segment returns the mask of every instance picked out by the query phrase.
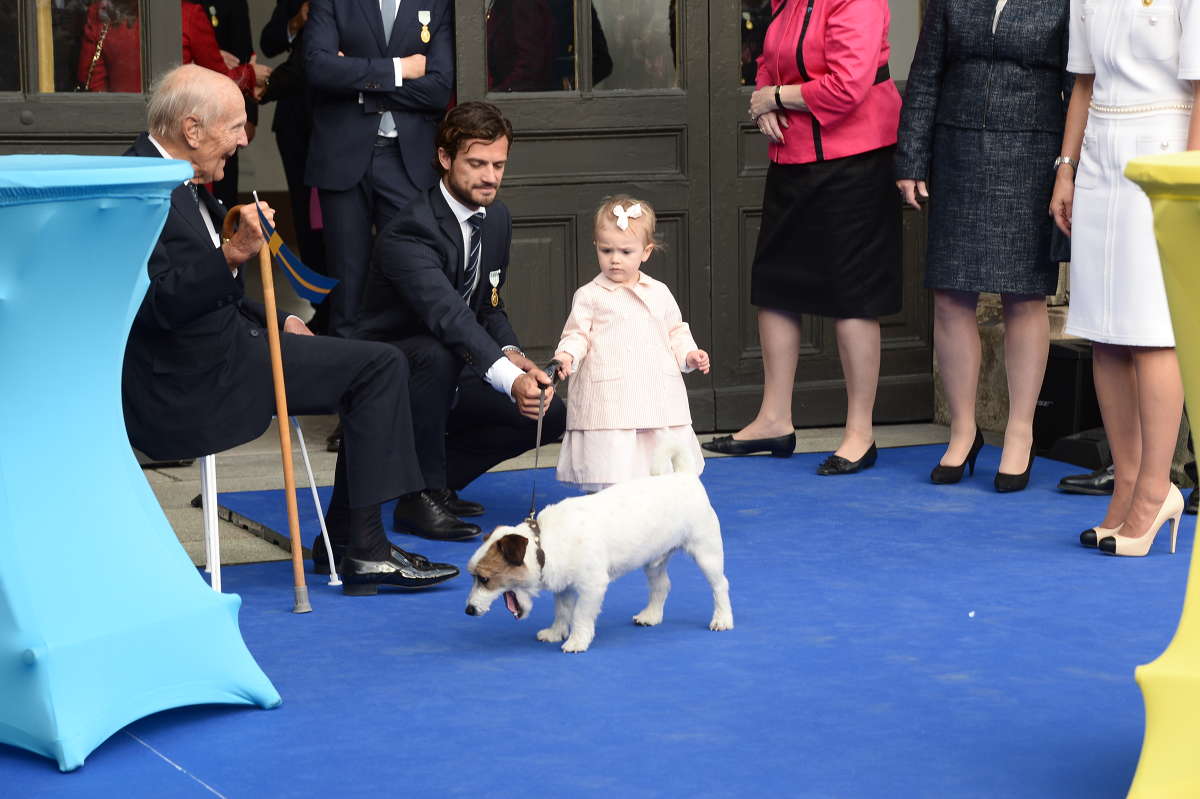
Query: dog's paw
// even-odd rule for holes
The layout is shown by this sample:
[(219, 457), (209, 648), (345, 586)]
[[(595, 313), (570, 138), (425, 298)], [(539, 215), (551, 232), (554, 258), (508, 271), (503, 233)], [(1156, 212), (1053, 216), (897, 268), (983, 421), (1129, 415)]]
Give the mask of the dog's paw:
[(655, 626), (661, 623), (663, 617), (663, 613), (661, 609), (655, 611), (647, 608), (632, 617), (633, 622), (640, 626)]
[(561, 642), (566, 636), (565, 631), (560, 631), (553, 627), (549, 627), (538, 631), (537, 636), (537, 640), (544, 642)]
[(733, 629), (734, 625), (733, 621), (732, 614), (714, 614), (710, 622), (709, 629), (713, 631), (723, 631)]
[(573, 636), (565, 641), (561, 648), (564, 653), (579, 653), (587, 651), (590, 645), (591, 641), (577, 638)]

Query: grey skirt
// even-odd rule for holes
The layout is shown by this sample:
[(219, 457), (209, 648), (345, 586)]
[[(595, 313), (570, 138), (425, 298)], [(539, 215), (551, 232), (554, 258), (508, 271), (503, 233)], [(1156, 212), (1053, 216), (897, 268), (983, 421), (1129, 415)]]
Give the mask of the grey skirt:
[(1055, 175), (1052, 166), (1061, 145), (1061, 134), (1043, 131), (998, 131), (967, 129), (938, 125), (935, 129), (930, 186), (928, 246), (925, 287), (935, 289), (1016, 294), (1052, 294), (1057, 286), (1057, 264), (1050, 256), (1052, 222), (1048, 210)]

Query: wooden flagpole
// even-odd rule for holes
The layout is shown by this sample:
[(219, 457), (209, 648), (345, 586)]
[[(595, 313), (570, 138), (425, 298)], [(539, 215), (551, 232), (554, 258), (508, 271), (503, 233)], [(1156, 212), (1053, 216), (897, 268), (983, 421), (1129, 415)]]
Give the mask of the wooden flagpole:
[[(293, 570), (295, 601), (293, 613), (306, 613), (312, 610), (309, 600), (303, 564), (302, 546), (300, 536), (291, 444), (290, 419), (288, 412), (280, 343), (280, 336), (273, 280), (272, 258), (268, 243), (264, 241), (259, 251), (259, 260), (266, 315), (266, 326), (276, 405), (276, 412), (280, 443)], [(223, 226), (223, 237), (232, 237), (241, 206), (233, 206), (226, 215)]]

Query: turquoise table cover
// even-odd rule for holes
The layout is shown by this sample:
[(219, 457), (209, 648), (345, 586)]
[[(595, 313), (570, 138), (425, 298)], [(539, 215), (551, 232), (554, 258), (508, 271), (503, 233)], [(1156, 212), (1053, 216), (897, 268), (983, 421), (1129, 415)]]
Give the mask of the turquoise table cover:
[[(55, 759), (62, 770), (76, 769), (99, 744), (131, 721), (165, 709), (204, 702), (279, 706), (281, 697), (245, 647), (237, 622), (240, 596), (212, 592), (178, 542), (135, 459), (124, 428), (120, 383), (122, 358), (131, 323), (148, 285), (147, 259), (167, 216), (171, 190), (192, 175), (189, 164), (173, 160), (47, 155), (0, 157), (0, 368), (4, 411), (0, 415), (0, 740)], [(65, 463), (80, 480), (67, 483), (59, 472)]]

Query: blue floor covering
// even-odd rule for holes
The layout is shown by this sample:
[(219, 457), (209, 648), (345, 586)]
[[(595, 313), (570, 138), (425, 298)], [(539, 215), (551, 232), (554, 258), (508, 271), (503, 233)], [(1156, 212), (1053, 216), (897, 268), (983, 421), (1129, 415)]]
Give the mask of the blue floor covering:
[[(671, 560), (672, 591), (662, 626), (643, 630), (629, 622), (645, 601), (645, 578), (632, 574), (612, 585), (590, 652), (569, 656), (533, 637), (553, 616), (550, 595), (542, 595), (530, 618), (518, 623), (499, 607), (482, 619), (465, 616), (466, 578), (420, 593), (349, 599), (310, 574), (314, 614), (293, 616), (288, 562), (224, 568), (225, 589), (243, 595), (241, 623), (246, 642), (285, 699), (276, 711), (210, 706), (162, 712), (113, 735), (76, 773), (60, 774), (50, 760), (0, 746), (0, 796), (11, 797), (439, 797), (954, 797), (1122, 797), (1128, 788), (1141, 746), (1143, 707), (1132, 669), (1160, 654), (1175, 630), (1186, 582), (1195, 518), (1185, 517), (1178, 555), (1170, 558), (1165, 530), (1147, 559), (1112, 558), (1078, 546), (1077, 532), (1100, 519), (1107, 498), (1061, 495), (1053, 489), (1059, 476), (1079, 470), (1053, 461), (1037, 460), (1028, 491), (998, 496), (990, 485), (1000, 452), (985, 447), (976, 476), (957, 486), (934, 486), (926, 479), (940, 446), (883, 450), (877, 467), (855, 477), (816, 477), (812, 471), (823, 455), (709, 460), (703, 477), (723, 526), (736, 630), (710, 633), (711, 596), (695, 565), (683, 555)], [(486, 474), (465, 495), (488, 505), (484, 528), (521, 519), (527, 508), (531, 471)], [(222, 505), (285, 530), (280, 492), (222, 495)], [(437, 543), (396, 535), (397, 544), (463, 566), (476, 544)], [(568, 495), (545, 469), (537, 474), (542, 504)], [(310, 511), (305, 541), (317, 530)]]

